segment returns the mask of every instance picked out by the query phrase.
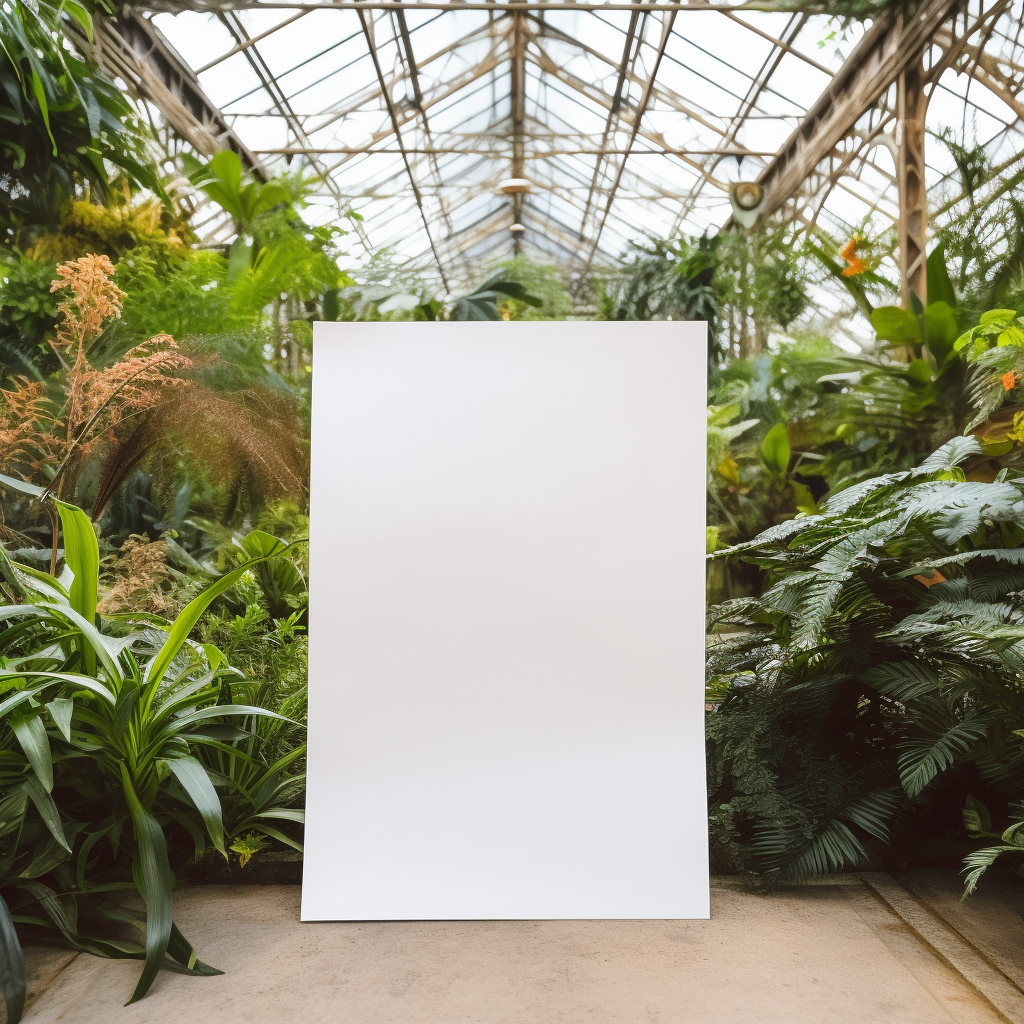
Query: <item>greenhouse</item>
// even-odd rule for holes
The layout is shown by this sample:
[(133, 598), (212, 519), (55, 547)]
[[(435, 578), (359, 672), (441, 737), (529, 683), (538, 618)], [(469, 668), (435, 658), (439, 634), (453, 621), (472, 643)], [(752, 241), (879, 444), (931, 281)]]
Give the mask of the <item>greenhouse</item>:
[(84, 0), (0, 0), (0, 1023), (232, 1020), (393, 1022), (774, 1021), (1024, 1022), (1024, 5), (1008, 0), (166, 0), (118, 5)]

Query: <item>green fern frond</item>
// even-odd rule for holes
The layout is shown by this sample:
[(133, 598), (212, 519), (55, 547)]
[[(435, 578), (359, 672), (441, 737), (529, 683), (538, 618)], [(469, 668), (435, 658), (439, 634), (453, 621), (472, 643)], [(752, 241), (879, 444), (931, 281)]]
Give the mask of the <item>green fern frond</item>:
[(985, 736), (989, 723), (978, 719), (968, 719), (963, 721), (953, 721), (941, 735), (923, 737), (908, 741), (899, 759), (899, 776), (905, 790), (910, 798), (919, 795), (934, 778), (968, 753), (976, 743)]
[(982, 453), (980, 443), (972, 436), (958, 436), (945, 443), (922, 462), (916, 473), (929, 473), (951, 469), (957, 466), (971, 456)]

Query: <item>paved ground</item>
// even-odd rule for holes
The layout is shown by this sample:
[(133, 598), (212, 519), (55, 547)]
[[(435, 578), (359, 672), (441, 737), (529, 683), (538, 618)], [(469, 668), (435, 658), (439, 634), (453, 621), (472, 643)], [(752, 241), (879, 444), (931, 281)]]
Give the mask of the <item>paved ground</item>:
[(30, 957), (49, 984), (26, 1013), (25, 1024), (232, 1024), (252, 1020), (286, 1024), (686, 1024), (925, 1024), (1005, 1024), (1006, 1019), (889, 908), (873, 888), (850, 876), (833, 883), (791, 889), (766, 897), (744, 893), (726, 880), (713, 888), (712, 921), (368, 923), (300, 924), (298, 887), (208, 887), (188, 889), (176, 895), (177, 919), (205, 960), (227, 972), (223, 977), (194, 978), (163, 972), (146, 1000), (125, 1009), (121, 1005), (133, 987), (138, 964), (105, 962), (82, 954), (68, 963)]

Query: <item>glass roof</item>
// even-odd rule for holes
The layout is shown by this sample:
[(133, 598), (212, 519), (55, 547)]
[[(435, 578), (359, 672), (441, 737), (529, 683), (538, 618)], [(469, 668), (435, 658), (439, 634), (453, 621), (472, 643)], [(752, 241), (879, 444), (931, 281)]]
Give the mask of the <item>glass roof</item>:
[[(758, 179), (829, 85), (867, 29), (818, 14), (693, 5), (676, 9), (618, 4), (513, 8), (473, 1), (456, 4), (261, 4), (188, 11), (175, 8), (147, 15), (269, 175), (304, 167), (321, 177), (309, 219), (328, 223), (350, 208), (363, 215), (361, 242), (372, 253), (385, 249), (411, 272), (442, 278), (448, 289), (476, 280), (482, 267), (515, 252), (583, 274), (593, 264), (614, 262), (632, 240), (716, 231), (730, 219), (729, 182)], [(952, 128), (962, 139), (983, 144), (993, 166), (1021, 159), (1020, 114), (1022, 2), (970, 0), (965, 10), (951, 15), (924, 54), (931, 92), (926, 123), (932, 134)], [(805, 201), (781, 212), (802, 222), (815, 220), (833, 233), (870, 220), (880, 232), (898, 220), (894, 84), (855, 124), (839, 148), (849, 154), (839, 173), (807, 179)], [(948, 217), (960, 195), (951, 153), (932, 137), (926, 149), (929, 196), (942, 196)], [(525, 179), (529, 191), (508, 191), (507, 179)], [(223, 234), (229, 227), (211, 220), (209, 231)]]

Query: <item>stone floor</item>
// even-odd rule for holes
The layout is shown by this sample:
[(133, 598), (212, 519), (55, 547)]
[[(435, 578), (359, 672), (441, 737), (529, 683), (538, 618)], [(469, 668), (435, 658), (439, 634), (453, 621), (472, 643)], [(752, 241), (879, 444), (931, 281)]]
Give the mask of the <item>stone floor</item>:
[[(715, 881), (711, 921), (643, 921), (299, 923), (299, 887), (195, 887), (176, 894), (176, 918), (205, 961), (227, 972), (219, 977), (195, 978), (163, 972), (145, 1001), (123, 1009), (140, 965), (30, 950), (29, 962), (35, 977), (25, 1024), (236, 1024), (247, 1021), (299, 1024), (721, 1024), (756, 1021), (760, 1024), (985, 1024), (1024, 1020), (1024, 996), (982, 950), (980, 973), (957, 969), (956, 941), (976, 949), (950, 897), (957, 882), (926, 871), (900, 885), (889, 876), (844, 877), (833, 882), (788, 889), (767, 897), (746, 893), (730, 880)], [(1018, 912), (994, 898), (976, 937), (1006, 929), (999, 955), (1019, 973), (1024, 929)], [(887, 899), (888, 885), (908, 901), (910, 925)], [(946, 918), (921, 898), (932, 885), (932, 903), (946, 906)], [(1006, 990), (985, 996), (985, 985), (997, 983)]]

